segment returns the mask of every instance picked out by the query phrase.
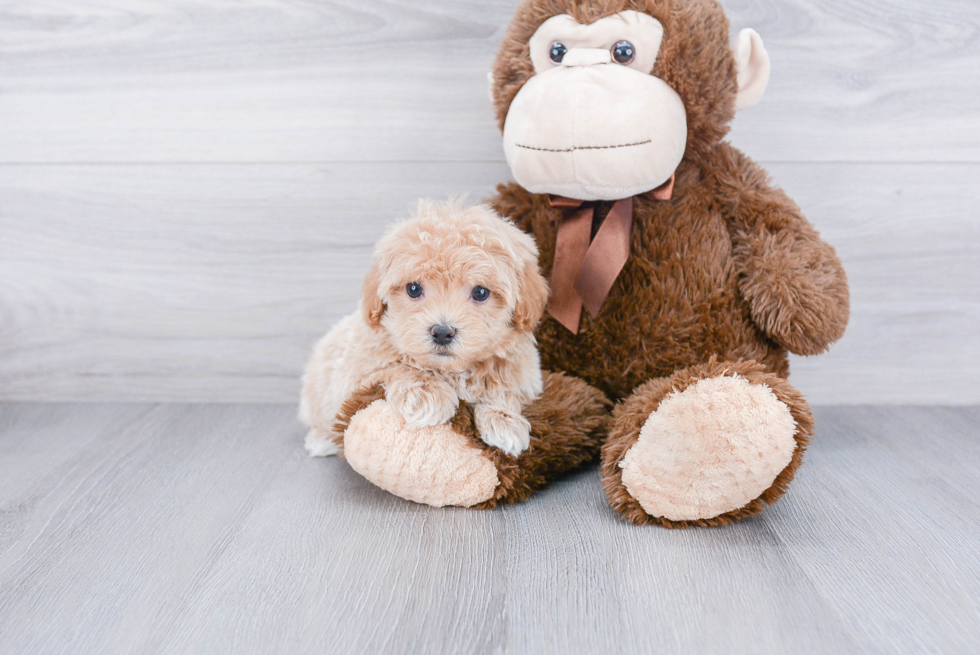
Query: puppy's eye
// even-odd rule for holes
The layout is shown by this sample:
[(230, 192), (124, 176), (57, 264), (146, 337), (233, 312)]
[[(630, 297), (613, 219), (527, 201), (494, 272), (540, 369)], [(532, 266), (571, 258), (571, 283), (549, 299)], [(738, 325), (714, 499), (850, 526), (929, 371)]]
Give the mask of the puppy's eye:
[(550, 45), (549, 56), (552, 62), (559, 65), (562, 62), (563, 58), (567, 52), (567, 47), (563, 44), (559, 42), (555, 42)]
[(481, 286), (475, 286), (471, 293), (471, 298), (477, 302), (484, 302), (490, 297), (491, 293), (489, 290)]
[(408, 296), (414, 299), (421, 297), (423, 294), (423, 289), (422, 285), (416, 282), (411, 282), (406, 287), (406, 291)]
[(611, 50), (612, 57), (618, 64), (626, 65), (631, 64), (635, 57), (635, 50), (633, 44), (625, 39), (616, 43)]

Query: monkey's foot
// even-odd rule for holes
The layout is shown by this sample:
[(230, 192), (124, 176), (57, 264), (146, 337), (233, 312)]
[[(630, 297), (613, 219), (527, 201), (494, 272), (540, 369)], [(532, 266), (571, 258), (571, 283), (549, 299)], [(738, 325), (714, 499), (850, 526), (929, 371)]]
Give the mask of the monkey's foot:
[(468, 437), (455, 431), (450, 424), (416, 428), (407, 428), (404, 418), (386, 400), (376, 400), (353, 417), (344, 437), (344, 455), (352, 468), (374, 484), (397, 496), (416, 502), (439, 507), (449, 505), (469, 507), (490, 499), (499, 483), (496, 466), (484, 455), (483, 450), (471, 443)]
[(609, 403), (601, 393), (583, 381), (560, 374), (545, 373), (543, 396), (523, 410), (524, 418), (531, 424), (530, 446), (516, 457), (486, 444), (477, 430), (472, 406), (462, 402), (455, 417), (449, 423), (424, 428), (407, 428), (403, 417), (388, 404), (380, 387), (360, 390), (346, 402), (333, 429), (343, 440), (343, 455), (354, 469), (373, 484), (407, 500), (437, 506), (492, 508), (499, 504), (521, 502), (563, 474), (595, 458), (599, 453), (609, 420)]
[(713, 362), (681, 371), (669, 378), (654, 379), (638, 388), (615, 412), (610, 437), (603, 449), (603, 484), (611, 505), (634, 524), (656, 523), (670, 527), (727, 524), (758, 512), (781, 496), (800, 463), (812, 426), (812, 416), (803, 398), (785, 380), (767, 372), (755, 362)]

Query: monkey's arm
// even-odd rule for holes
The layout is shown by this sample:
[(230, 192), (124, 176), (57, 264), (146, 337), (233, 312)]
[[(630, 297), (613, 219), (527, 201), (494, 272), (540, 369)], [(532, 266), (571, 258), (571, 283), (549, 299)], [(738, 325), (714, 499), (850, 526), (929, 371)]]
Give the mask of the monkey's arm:
[(718, 177), (718, 188), (728, 216), (742, 296), (749, 302), (753, 319), (768, 336), (791, 352), (802, 355), (819, 354), (842, 336), (849, 318), (849, 293), (846, 275), (834, 249), (822, 240), (794, 202), (780, 189), (773, 187), (765, 170), (725, 143), (720, 149), (714, 172)]

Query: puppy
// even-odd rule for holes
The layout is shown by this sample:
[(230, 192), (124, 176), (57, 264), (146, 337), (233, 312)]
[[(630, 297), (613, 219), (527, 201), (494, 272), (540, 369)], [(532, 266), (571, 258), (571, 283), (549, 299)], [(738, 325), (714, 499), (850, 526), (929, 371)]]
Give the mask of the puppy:
[(300, 419), (311, 428), (304, 443), (310, 456), (336, 455), (341, 439), (332, 426), (343, 402), (358, 388), (380, 383), (386, 391), (386, 398), (412, 429), (445, 423), (453, 417), (461, 399), (473, 405), (475, 423), (484, 442), (516, 457), (530, 445), (530, 427), (521, 409), (542, 393), (540, 362), (532, 331), (544, 311), (548, 295), (548, 285), (538, 270), (536, 245), (530, 236), (485, 206), (462, 207), (454, 202), (440, 204), (422, 200), (414, 217), (393, 226), (380, 241), (362, 291), (360, 311), (341, 320), (316, 346), (304, 374)]

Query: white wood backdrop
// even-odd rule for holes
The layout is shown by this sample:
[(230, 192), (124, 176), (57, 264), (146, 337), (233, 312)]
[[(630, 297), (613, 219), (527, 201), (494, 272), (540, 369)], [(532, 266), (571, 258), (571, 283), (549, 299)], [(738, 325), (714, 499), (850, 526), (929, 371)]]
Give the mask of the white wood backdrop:
[[(404, 215), (417, 196), (467, 192), (476, 200), (509, 177), (487, 97), (485, 76), (516, 0), (338, 0), (0, 0), (0, 399), (71, 400), (294, 401), (307, 348), (335, 319), (352, 310), (373, 242), (388, 221)], [(738, 116), (731, 141), (768, 167), (842, 256), (852, 284), (853, 316), (847, 336), (826, 356), (794, 362), (793, 381), (816, 403), (978, 403), (980, 395), (980, 3), (968, 0), (724, 0), (735, 30), (752, 25), (764, 36), (774, 62), (773, 80), (761, 106)]]

